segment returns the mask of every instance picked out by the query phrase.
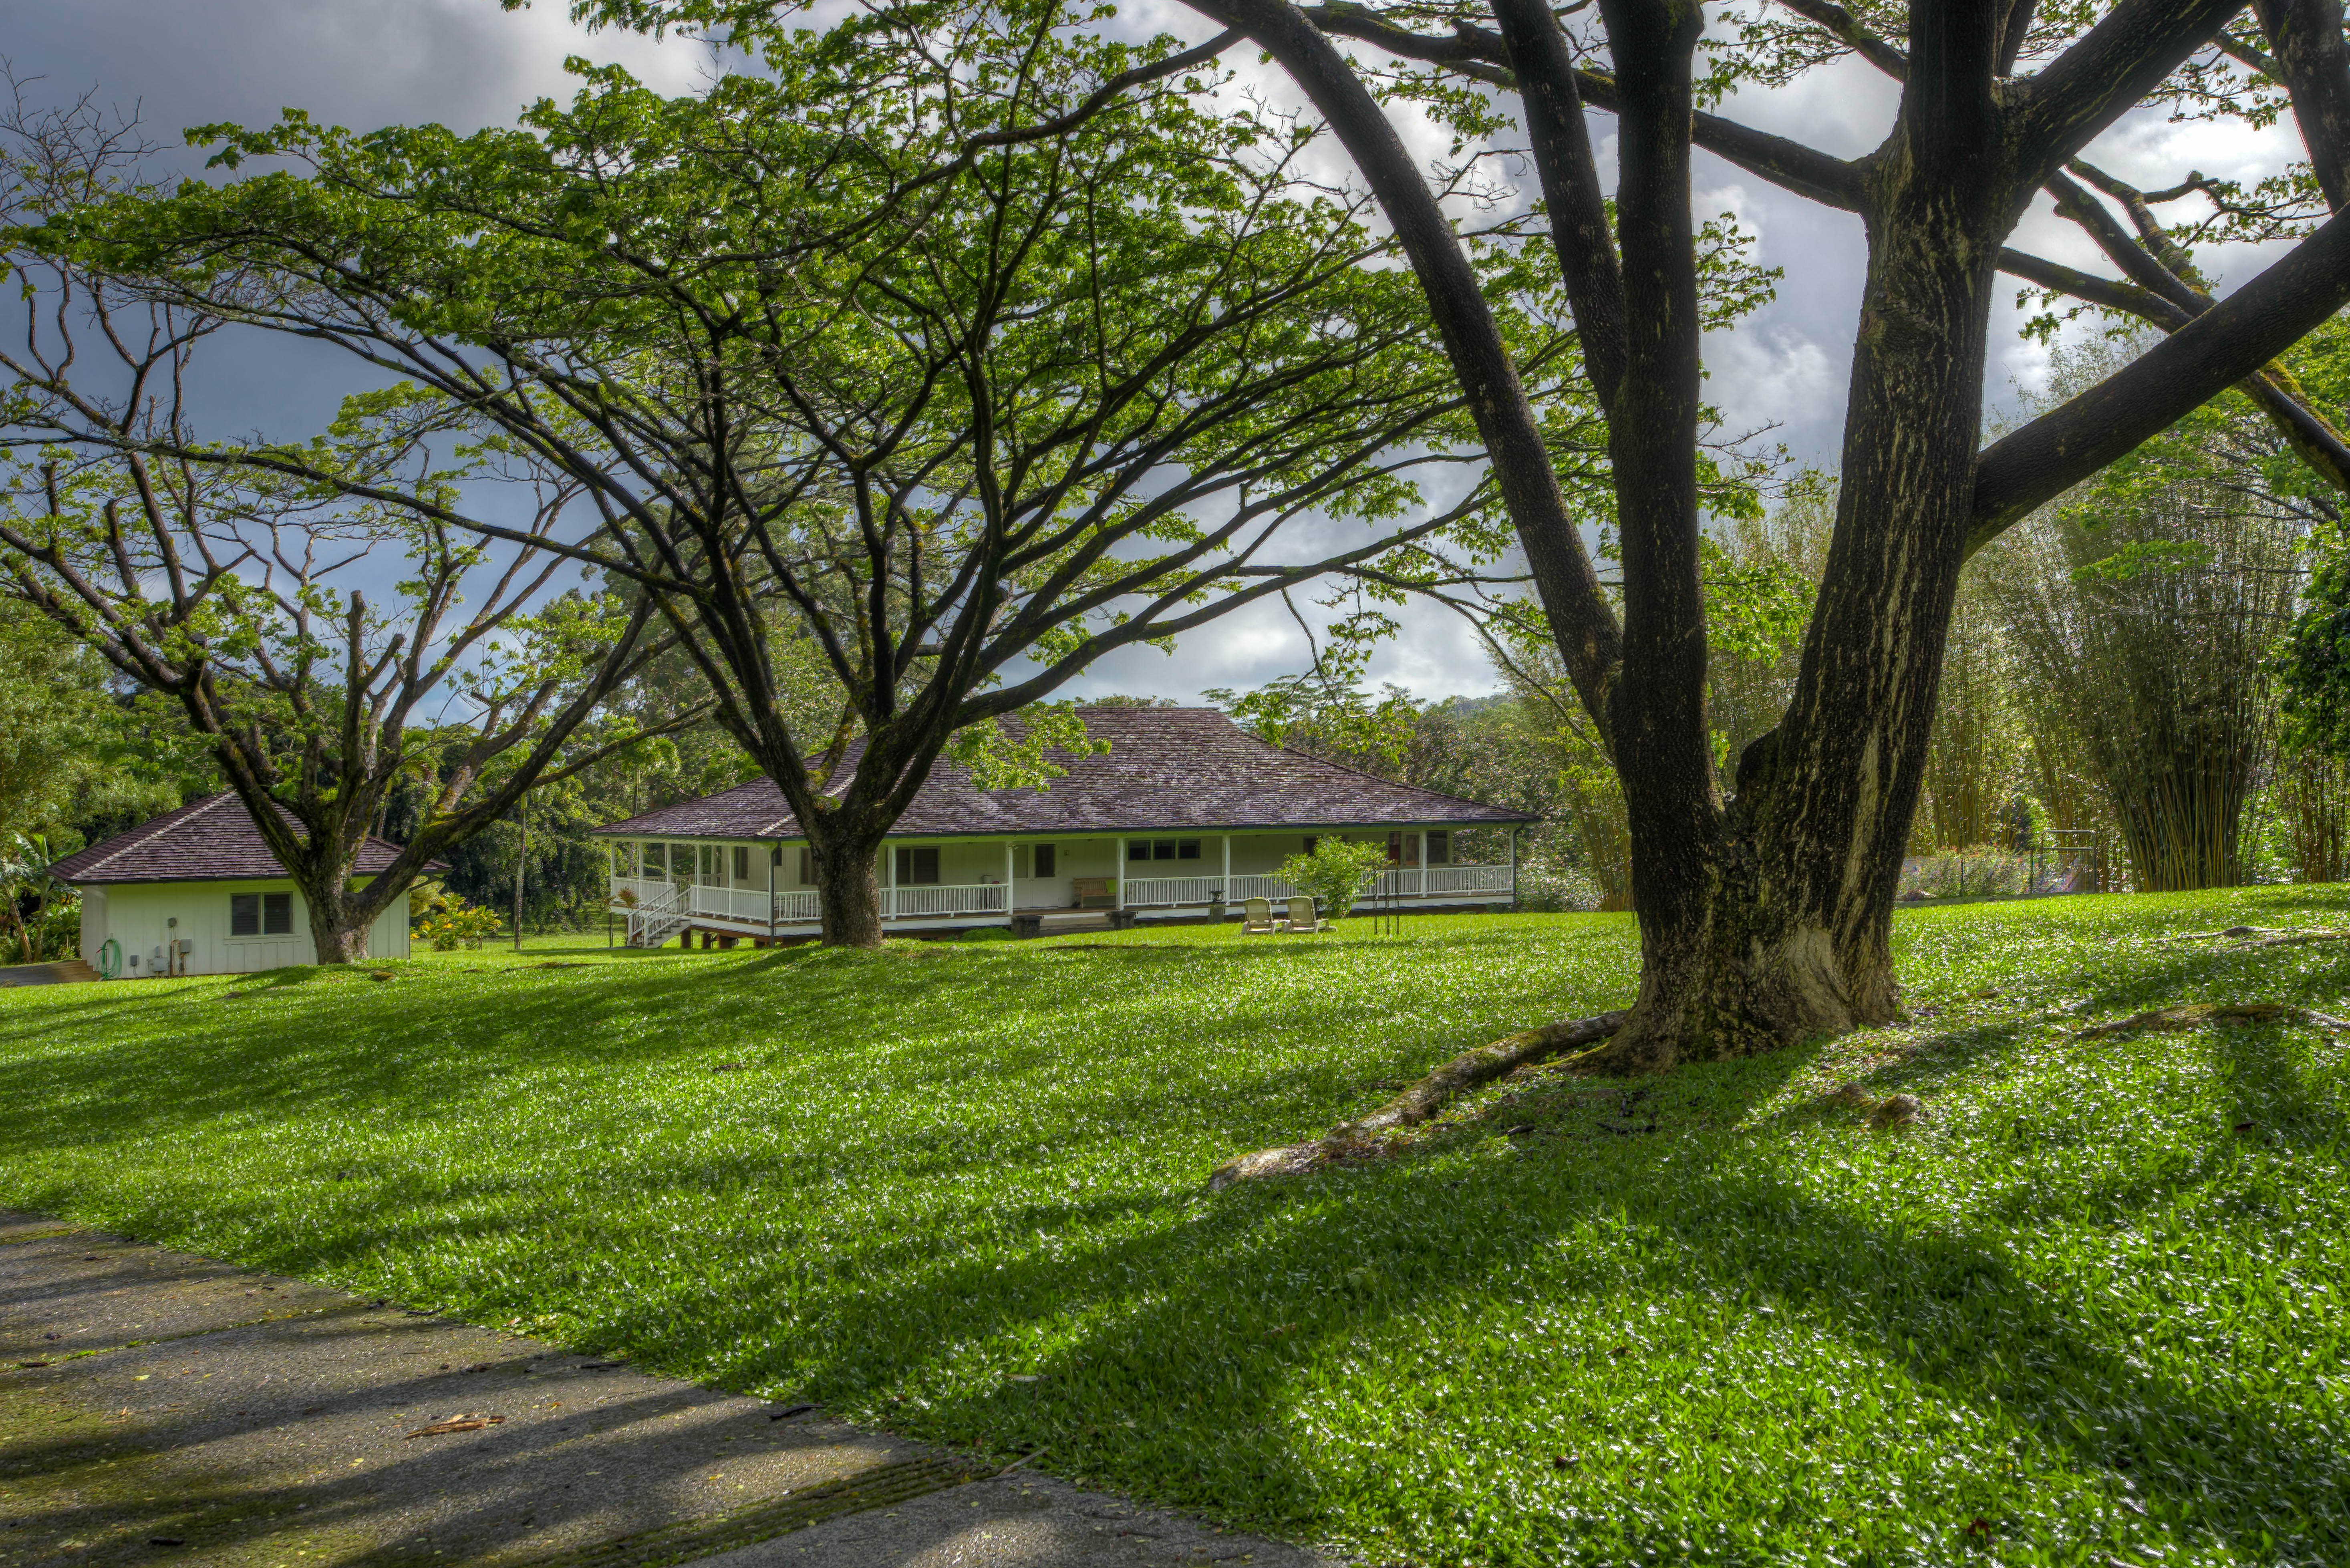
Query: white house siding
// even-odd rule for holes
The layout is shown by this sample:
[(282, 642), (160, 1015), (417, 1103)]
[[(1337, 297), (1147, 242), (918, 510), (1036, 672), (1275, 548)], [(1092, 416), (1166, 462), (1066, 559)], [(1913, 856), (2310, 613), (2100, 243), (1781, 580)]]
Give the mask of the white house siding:
[[(203, 882), (130, 883), (83, 888), (82, 957), (95, 965), (109, 936), (121, 944), (123, 979), (154, 973), (153, 950), (179, 939), (194, 942), (182, 965), (188, 974), (243, 973), (317, 961), (305, 901), (289, 879)], [(231, 937), (231, 895), (287, 891), (293, 894), (293, 932), (265, 937)], [(384, 911), (369, 929), (369, 956), (376, 960), (409, 956), (409, 909), (404, 897)]]

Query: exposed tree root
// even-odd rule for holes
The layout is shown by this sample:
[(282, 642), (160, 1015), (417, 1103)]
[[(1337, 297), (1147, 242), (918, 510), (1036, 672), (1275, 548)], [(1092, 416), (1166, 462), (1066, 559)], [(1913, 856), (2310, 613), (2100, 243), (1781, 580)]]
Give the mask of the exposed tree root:
[(2188, 933), (2164, 940), (2175, 942), (2201, 941), (2224, 941), (2229, 945), (2218, 950), (2234, 951), (2258, 948), (2295, 945), (2331, 940), (2350, 940), (2350, 929), (2324, 928), (2287, 928), (2278, 929), (2236, 926), (2220, 931)]
[(1446, 1063), (1368, 1115), (1336, 1127), (1313, 1142), (1264, 1149), (1235, 1158), (1216, 1168), (1208, 1181), (1211, 1191), (1220, 1189), (1239, 1181), (1308, 1171), (1333, 1159), (1363, 1151), (1379, 1135), (1429, 1120), (1460, 1094), (1524, 1066), (1569, 1051), (1593, 1046), (1607, 1039), (1620, 1027), (1627, 1014), (1619, 1011), (1575, 1021), (1549, 1023), (1506, 1037), (1467, 1053)]
[(2089, 1027), (2074, 1033), (2075, 1040), (2108, 1036), (2141, 1031), (2179, 1032), (2207, 1023), (2285, 1023), (2304, 1024), (2329, 1033), (2350, 1030), (2350, 1023), (2306, 1008), (2277, 1003), (2196, 1003), (2145, 1012), (2122, 1020)]

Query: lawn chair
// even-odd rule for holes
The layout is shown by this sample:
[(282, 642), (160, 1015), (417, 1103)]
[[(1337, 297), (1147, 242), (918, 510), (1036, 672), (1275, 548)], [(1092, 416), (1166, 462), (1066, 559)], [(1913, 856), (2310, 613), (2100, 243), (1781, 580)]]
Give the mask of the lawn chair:
[(1271, 934), (1275, 929), (1271, 902), (1266, 898), (1255, 897), (1245, 899), (1243, 909), (1243, 934)]
[(1310, 897), (1299, 896), (1287, 899), (1286, 929), (1293, 932), (1313, 933), (1322, 929), (1316, 911), (1315, 899)]

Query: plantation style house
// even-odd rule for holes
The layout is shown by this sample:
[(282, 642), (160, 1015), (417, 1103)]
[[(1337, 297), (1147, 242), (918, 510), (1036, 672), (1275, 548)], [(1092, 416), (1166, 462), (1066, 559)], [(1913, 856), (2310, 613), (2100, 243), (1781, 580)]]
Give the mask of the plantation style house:
[[(1295, 890), (1274, 873), (1284, 859), (1330, 836), (1387, 844), (1390, 868), (1364, 897), (1408, 911), (1505, 907), (1515, 896), (1515, 831), (1534, 816), (1396, 783), (1263, 742), (1215, 710), (1107, 706), (1080, 709), (1089, 736), (1110, 743), (1107, 753), (1052, 759), (1066, 771), (1045, 789), (980, 790), (962, 769), (942, 760), (891, 833), (878, 868), (884, 929), (913, 935), (1003, 925), (1032, 931), (1063, 925), (1213, 919), (1251, 897), (1286, 898)], [(776, 784), (764, 777), (732, 790), (648, 813), (594, 830), (610, 843), (612, 908), (626, 915), (631, 944), (655, 945), (681, 931), (763, 942), (816, 935), (819, 911), (806, 845)], [(844, 789), (856, 760), (851, 752), (833, 789)]]

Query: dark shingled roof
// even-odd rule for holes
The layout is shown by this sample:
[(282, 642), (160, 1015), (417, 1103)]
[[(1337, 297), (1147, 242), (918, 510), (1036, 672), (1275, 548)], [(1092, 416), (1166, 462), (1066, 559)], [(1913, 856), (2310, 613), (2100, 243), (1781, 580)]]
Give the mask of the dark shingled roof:
[[(226, 792), (198, 800), (53, 864), (49, 871), (62, 881), (82, 885), (151, 882), (283, 878), (288, 875), (270, 851), (247, 810), (236, 795)], [(354, 870), (362, 876), (385, 870), (400, 852), (399, 847), (371, 836), (362, 844)]]
[[(892, 831), (892, 836), (1049, 836), (1238, 828), (1321, 828), (1359, 826), (1500, 826), (1537, 820), (1533, 815), (1391, 782), (1269, 744), (1240, 729), (1217, 709), (1081, 708), (1089, 736), (1112, 742), (1108, 753), (1076, 759), (1053, 753), (1066, 774), (1045, 789), (979, 790), (963, 769), (942, 760)], [(776, 784), (764, 777), (725, 792), (657, 810), (593, 830), (611, 836), (790, 838), (800, 831)]]

